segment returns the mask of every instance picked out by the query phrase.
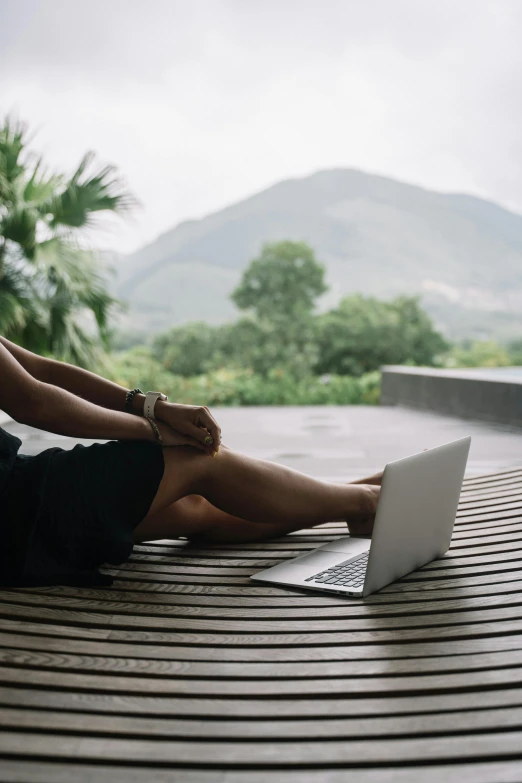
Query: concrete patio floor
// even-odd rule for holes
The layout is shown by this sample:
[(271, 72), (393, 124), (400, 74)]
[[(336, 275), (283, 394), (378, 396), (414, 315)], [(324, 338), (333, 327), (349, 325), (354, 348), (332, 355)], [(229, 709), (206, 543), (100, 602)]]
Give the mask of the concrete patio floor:
[[(468, 476), (492, 472), (522, 465), (522, 431), (516, 428), (454, 418), (426, 412), (391, 406), (324, 406), (211, 408), (222, 429), (223, 444), (256, 457), (280, 463), (317, 477), (337, 481), (354, 479), (381, 469), (385, 463), (470, 434), (472, 441), (467, 471)], [(87, 444), (92, 441), (73, 439), (42, 432), (13, 421), (2, 426), (20, 437), (23, 442), (21, 453), (34, 454), (52, 446), (70, 447), (78, 442)]]

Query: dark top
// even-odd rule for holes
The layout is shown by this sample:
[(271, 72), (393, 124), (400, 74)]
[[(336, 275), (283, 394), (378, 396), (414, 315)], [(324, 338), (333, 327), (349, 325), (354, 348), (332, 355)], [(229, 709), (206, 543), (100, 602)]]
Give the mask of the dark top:
[(29, 457), (18, 453), (23, 441), (0, 427), (0, 584), (15, 582), (23, 571), (28, 548), (33, 535), (37, 520), (37, 514), (40, 497), (38, 474), (42, 474), (40, 467), (42, 460), (35, 457)]
[(21, 445), (21, 440), (6, 431), (0, 427), (0, 493), (1, 493), (14, 464), (18, 451)]
[(0, 585), (57, 584), (110, 585), (113, 577), (99, 572), (98, 567), (105, 563), (117, 565), (126, 561), (132, 553), (134, 545), (132, 531), (146, 515), (156, 493), (164, 471), (163, 451), (152, 442), (135, 440), (96, 443), (86, 446), (79, 444), (70, 449), (52, 447), (32, 456), (17, 453), (22, 444), (21, 440), (0, 428)]

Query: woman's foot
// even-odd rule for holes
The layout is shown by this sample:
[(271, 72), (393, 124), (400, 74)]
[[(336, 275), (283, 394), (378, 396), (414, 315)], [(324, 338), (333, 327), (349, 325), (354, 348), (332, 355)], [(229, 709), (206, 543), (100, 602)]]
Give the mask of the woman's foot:
[(360, 486), (362, 491), (360, 495), (359, 509), (357, 513), (350, 514), (346, 519), (350, 535), (354, 537), (371, 537), (380, 493), (380, 486), (369, 484), (365, 484)]
[(380, 486), (382, 482), (383, 472), (385, 471), (381, 471), (375, 474), (374, 474), (369, 477), (357, 480), (349, 483), (356, 484), (367, 484), (371, 485)]

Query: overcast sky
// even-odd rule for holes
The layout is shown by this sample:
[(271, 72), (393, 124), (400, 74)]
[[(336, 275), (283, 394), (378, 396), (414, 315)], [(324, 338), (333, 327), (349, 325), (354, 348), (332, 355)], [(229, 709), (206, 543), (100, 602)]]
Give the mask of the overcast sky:
[(201, 217), (288, 177), (300, 177), (324, 168), (353, 167), (440, 190), (466, 192), (484, 196), (522, 213), (522, 0), (0, 0), (0, 114), (15, 113), (38, 131), (33, 145), (53, 166), (71, 169), (87, 149), (94, 149), (102, 162), (114, 163), (141, 204), (130, 225), (120, 223), (99, 241), (121, 251), (131, 250), (185, 219)]

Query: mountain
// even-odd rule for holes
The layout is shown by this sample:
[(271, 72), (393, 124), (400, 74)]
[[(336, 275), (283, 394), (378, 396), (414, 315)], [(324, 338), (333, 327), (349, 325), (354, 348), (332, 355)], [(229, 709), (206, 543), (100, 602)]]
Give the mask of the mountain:
[(264, 241), (292, 240), (308, 242), (327, 269), (327, 280), (331, 288), (320, 303), (321, 309), (335, 305), (342, 296), (357, 291), (386, 298), (403, 293), (421, 293), (426, 308), (447, 335), (483, 337), (522, 334), (522, 230), (522, 217), (486, 200), (463, 194), (443, 194), (353, 169), (333, 169), (279, 183), (240, 202), (198, 220), (185, 221), (135, 253), (120, 260), (117, 266), (116, 294), (129, 302), (129, 311), (121, 323), (121, 328), (148, 332), (161, 330), (190, 320), (204, 320), (214, 324), (233, 319), (239, 314), (228, 298), (250, 260), (257, 255)]

